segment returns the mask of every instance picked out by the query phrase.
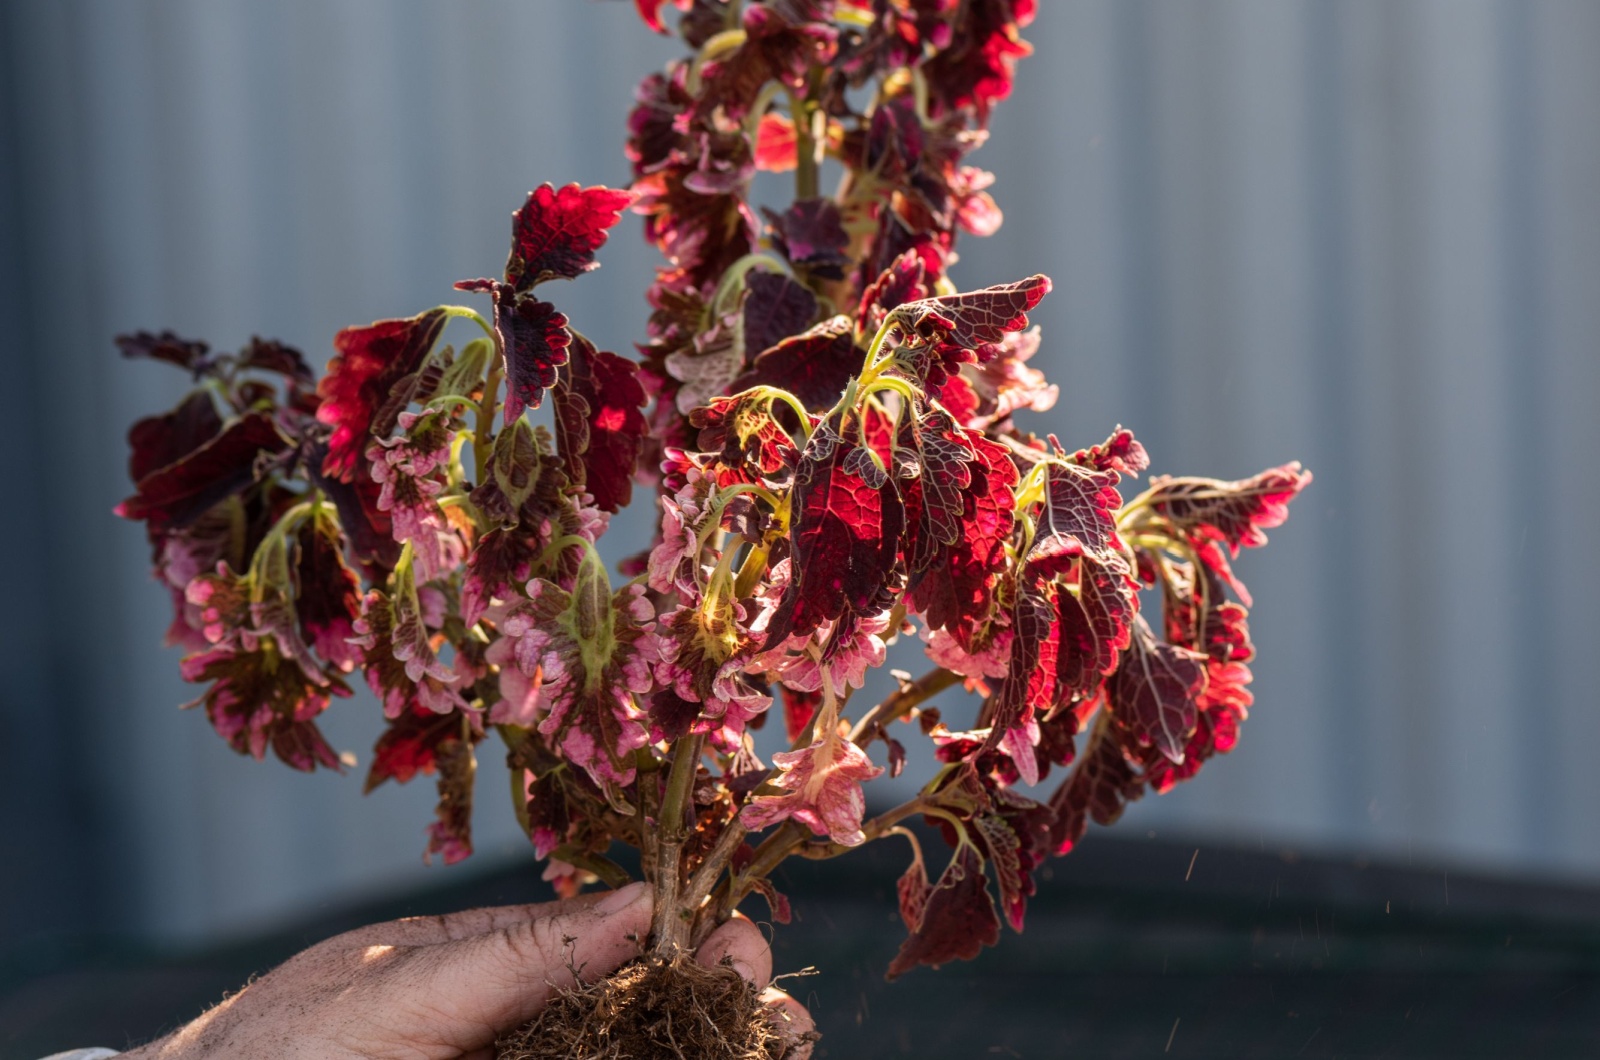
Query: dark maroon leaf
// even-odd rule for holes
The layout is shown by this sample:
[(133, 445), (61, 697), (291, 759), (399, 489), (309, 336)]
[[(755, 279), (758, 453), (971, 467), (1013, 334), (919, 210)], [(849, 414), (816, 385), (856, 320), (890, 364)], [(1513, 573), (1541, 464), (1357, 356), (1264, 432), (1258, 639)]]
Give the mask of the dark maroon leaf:
[(823, 278), (842, 280), (845, 266), (851, 262), (847, 252), (850, 240), (844, 229), (839, 207), (831, 198), (797, 200), (781, 215), (769, 210), (764, 211), (772, 228), (774, 245), (793, 266)]
[(192, 392), (176, 407), (167, 413), (138, 420), (129, 431), (128, 440), (130, 449), (129, 466), (130, 479), (136, 484), (151, 473), (176, 461), (192, 452), (222, 431), (222, 422), (209, 391), (201, 388)]
[(925, 281), (926, 269), (922, 255), (915, 250), (908, 250), (896, 258), (863, 292), (858, 311), (858, 325), (865, 341), (871, 338), (889, 312), (911, 302), (933, 297), (932, 287)]
[(377, 507), (382, 487), (368, 476), (357, 476), (348, 482), (326, 476), (319, 471), (325, 462), (325, 450), (320, 450), (324, 455), (314, 457), (308, 464), (313, 482), (334, 505), (339, 515), (341, 527), (349, 541), (354, 558), (368, 566), (391, 567), (399, 558), (400, 546), (393, 538), (390, 513)]
[(184, 339), (167, 329), (157, 334), (144, 331), (118, 336), (114, 341), (123, 356), (130, 359), (150, 359), (165, 362), (189, 370), (198, 380), (212, 365), (208, 343)]
[[(425, 859), (437, 853), (445, 864), (454, 864), (472, 855), (471, 822), (476, 764), (471, 742), (459, 737), (441, 742), (436, 749), (438, 803), (436, 809), (436, 821), (429, 827), (429, 840)], [(458, 734), (461, 725), (457, 719)]]
[(1102, 826), (1114, 823), (1123, 813), (1127, 803), (1139, 799), (1145, 788), (1143, 779), (1129, 763), (1113, 733), (1109, 718), (1098, 724), (1081, 761), (1052, 797), (1050, 805), (1056, 816), (1051, 838), (1057, 854), (1068, 853), (1083, 836), (1090, 818)]
[(985, 945), (994, 945), (999, 941), (1000, 925), (988, 888), (981, 859), (970, 845), (962, 845), (927, 897), (919, 923), (904, 943), (888, 969), (887, 978), (893, 979), (919, 965), (936, 967), (954, 960), (967, 960), (976, 957)]
[(702, 87), (698, 110), (707, 116), (719, 109), (730, 119), (741, 122), (767, 82), (775, 80), (798, 92), (805, 90), (807, 74), (814, 65), (827, 63), (834, 53), (838, 32), (818, 12), (804, 10), (797, 4), (749, 5), (742, 14), (744, 41), (734, 51), (701, 65)]
[(1051, 289), (1051, 280), (1042, 274), (1024, 280), (955, 295), (925, 299), (900, 307), (899, 315), (914, 334), (929, 342), (979, 352), (979, 359), (986, 359), (987, 348), (1001, 341), (1007, 333), (1022, 331), (1029, 326), (1027, 312), (1035, 307)]
[(155, 527), (179, 526), (189, 522), (220, 501), (248, 486), (255, 480), (257, 459), (264, 454), (276, 455), (290, 448), (267, 413), (251, 413), (233, 422), (224, 431), (178, 461), (160, 468), (139, 481), (137, 492), (117, 506), (116, 513), (125, 518), (148, 521)]
[(1044, 509), (1039, 518), (1035, 538), (1027, 557), (1029, 567), (1042, 573), (1058, 573), (1064, 570), (1079, 556), (1086, 556), (1099, 566), (1126, 569), (1114, 513), (1121, 505), (1122, 499), (1116, 488), (1119, 478), (1115, 471), (1097, 472), (1071, 464), (1051, 463), (1047, 470), (1047, 483)]
[(703, 707), (701, 703), (690, 701), (678, 695), (672, 686), (659, 688), (650, 698), (648, 710), (653, 735), (656, 739), (677, 740), (689, 733), (692, 726), (699, 717)]
[(962, 520), (973, 481), (973, 466), (977, 461), (976, 450), (966, 434), (944, 410), (923, 408), (919, 421), (906, 420), (907, 448), (914, 450), (920, 471), (921, 501), (917, 543), (912, 564), (913, 571), (924, 569), (938, 555), (939, 546), (955, 544), (962, 537)]
[(253, 337), (250, 342), (239, 354), (238, 363), (240, 368), (274, 372), (300, 385), (309, 386), (314, 380), (314, 373), (299, 350), (277, 341)]
[(821, 323), (800, 335), (783, 340), (756, 358), (750, 369), (731, 384), (730, 391), (735, 393), (758, 385), (774, 386), (795, 395), (809, 410), (820, 411), (832, 407), (839, 399), (850, 379), (860, 372), (865, 354), (853, 342), (853, 326), (848, 317), (838, 316)]
[(810, 327), (817, 315), (818, 305), (816, 298), (808, 288), (779, 273), (757, 269), (746, 276), (746, 294), (742, 308), (745, 356), (748, 360)]
[(1155, 639), (1141, 617), (1136, 619), (1127, 657), (1108, 682), (1107, 695), (1112, 712), (1141, 746), (1150, 746), (1175, 763), (1183, 763), (1185, 747), (1196, 725), (1197, 701), (1205, 682), (1204, 656)]

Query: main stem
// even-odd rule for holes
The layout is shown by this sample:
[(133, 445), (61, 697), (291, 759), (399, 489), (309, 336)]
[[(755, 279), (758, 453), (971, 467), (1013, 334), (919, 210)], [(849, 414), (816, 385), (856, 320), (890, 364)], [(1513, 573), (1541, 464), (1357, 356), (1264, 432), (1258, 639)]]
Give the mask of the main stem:
[(698, 734), (684, 737), (677, 742), (662, 804), (659, 823), (660, 837), (657, 852), (654, 913), (652, 929), (654, 953), (667, 957), (688, 948), (694, 910), (685, 908), (680, 895), (681, 883), (682, 847), (688, 835), (686, 816), (704, 737)]

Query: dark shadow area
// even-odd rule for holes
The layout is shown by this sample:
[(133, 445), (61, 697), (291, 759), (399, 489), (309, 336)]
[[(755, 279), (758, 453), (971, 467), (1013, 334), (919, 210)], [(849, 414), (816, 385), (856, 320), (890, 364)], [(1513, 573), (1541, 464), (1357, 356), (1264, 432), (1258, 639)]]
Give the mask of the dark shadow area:
[[(818, 1057), (1343, 1057), (1592, 1057), (1600, 1054), (1600, 891), (1274, 852), (1094, 836), (1074, 855), (1056, 863), (1029, 910), (1026, 935), (1007, 934), (976, 961), (882, 981), (903, 934), (893, 894), (905, 849), (884, 843), (827, 865), (799, 862), (780, 871), (780, 886), (792, 897), (797, 923), (778, 929), (776, 965), (782, 973), (814, 966), (817, 973), (782, 984), (811, 1005), (825, 1034)], [(108, 945), (27, 967), (13, 960), (0, 984), (0, 1056), (26, 1060), (77, 1044), (123, 1045), (184, 1021), (260, 972), (330, 934), (386, 918), (549, 898), (532, 862), (525, 867), (454, 878), (437, 888), (349, 908), (249, 942), (184, 955)]]

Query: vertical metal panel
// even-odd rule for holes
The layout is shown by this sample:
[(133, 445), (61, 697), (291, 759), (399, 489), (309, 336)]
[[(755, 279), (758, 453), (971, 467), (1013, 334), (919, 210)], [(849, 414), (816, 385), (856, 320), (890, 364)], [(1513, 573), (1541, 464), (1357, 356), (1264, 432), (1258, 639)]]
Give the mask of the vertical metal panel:
[[(1096, 440), (1121, 421), (1141, 433), (1161, 471), (1236, 476), (1302, 458), (1318, 478), (1270, 549), (1240, 562), (1257, 596), (1258, 709), (1237, 752), (1173, 794), (1138, 805), (1125, 825), (1594, 875), (1600, 872), (1600, 777), (1590, 763), (1600, 724), (1589, 663), (1600, 572), (1586, 538), (1600, 521), (1600, 210), (1600, 9), (1585, 0), (1215, 0), (1051, 0), (1029, 34), (1036, 46), (978, 161), (997, 172), (1008, 224), (994, 240), (965, 242), (957, 276), (972, 285), (1048, 271), (1058, 288), (1042, 308), (1043, 365), (1063, 387), (1054, 427), (1072, 441)], [(504, 253), (507, 212), (540, 179), (623, 182), (622, 125), (634, 80), (677, 48), (647, 35), (626, 3), (243, 0), (35, 0), (6, 11), (7, 237), (20, 293), (9, 355), (45, 423), (72, 412), (69, 440), (37, 448), (32, 489), (61, 515), (17, 549), (40, 555), (48, 622), (12, 606), (28, 648), (8, 663), (7, 732), (27, 723), (22, 696), (37, 700), (54, 801), (85, 855), (115, 861), (107, 922), (176, 938), (235, 929), (364, 887), (413, 882), (431, 795), (424, 785), (360, 798), (356, 778), (304, 777), (238, 760), (177, 703), (190, 694), (157, 644), (165, 600), (144, 577), (144, 542), (106, 513), (122, 490), (121, 432), (132, 418), (173, 399), (180, 383), (151, 366), (115, 363), (107, 339), (119, 329), (169, 325), (225, 346), (271, 332), (322, 356), (337, 327), (453, 299), (451, 281), (495, 269)], [(604, 253), (605, 270), (558, 292), (580, 327), (617, 349), (641, 333), (652, 256), (626, 231)], [(492, 767), (483, 781), (483, 846), (491, 852), (517, 846)], [(377, 720), (360, 704), (336, 706), (330, 728), (339, 746), (365, 750)], [(624, 515), (619, 555), (643, 541), (646, 513)]]

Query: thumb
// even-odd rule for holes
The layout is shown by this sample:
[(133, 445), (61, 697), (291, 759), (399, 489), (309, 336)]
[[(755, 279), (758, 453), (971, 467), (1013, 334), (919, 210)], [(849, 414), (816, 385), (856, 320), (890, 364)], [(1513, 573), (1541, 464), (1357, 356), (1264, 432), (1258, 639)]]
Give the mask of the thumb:
[(420, 986), (431, 1010), (447, 1014), (464, 1026), (491, 1027), (499, 1034), (535, 1017), (555, 992), (575, 985), (574, 970), (583, 982), (598, 981), (642, 952), (650, 927), (652, 906), (651, 891), (641, 882), (626, 886), (588, 907), (523, 922), (485, 934), (430, 947), (432, 960)]

